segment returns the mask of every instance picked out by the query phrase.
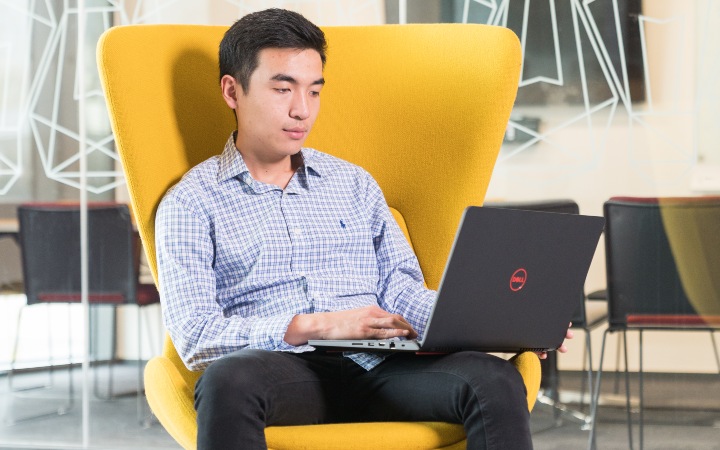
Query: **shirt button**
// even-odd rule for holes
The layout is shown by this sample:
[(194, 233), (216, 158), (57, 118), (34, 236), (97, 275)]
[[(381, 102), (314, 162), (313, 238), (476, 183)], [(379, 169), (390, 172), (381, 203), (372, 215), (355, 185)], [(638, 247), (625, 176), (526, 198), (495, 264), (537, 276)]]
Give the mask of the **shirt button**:
[(292, 231), (293, 234), (296, 235), (300, 235), (301, 233), (301, 229), (299, 228), (293, 228)]

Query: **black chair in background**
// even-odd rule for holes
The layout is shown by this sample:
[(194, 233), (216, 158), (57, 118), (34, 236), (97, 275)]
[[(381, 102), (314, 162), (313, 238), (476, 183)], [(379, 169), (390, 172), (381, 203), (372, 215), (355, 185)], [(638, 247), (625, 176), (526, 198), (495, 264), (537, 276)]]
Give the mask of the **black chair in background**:
[[(81, 273), (80, 206), (60, 203), (25, 204), (18, 207), (19, 233), (25, 291), (27, 298), (27, 306), (38, 304), (68, 304), (81, 302)], [(140, 241), (134, 231), (128, 206), (123, 204), (90, 204), (87, 209), (88, 301), (91, 305), (110, 305), (114, 307), (131, 304), (142, 307), (159, 302), (159, 295), (153, 284), (139, 284)], [(112, 356), (109, 361), (108, 388), (104, 395), (99, 392), (97, 377), (95, 384), (95, 395), (106, 400), (118, 396), (113, 391), (112, 365), (117, 358), (116, 329), (112, 334)], [(141, 345), (142, 313), (138, 310), (138, 381), (137, 385), (138, 417), (142, 417), (142, 376)], [(69, 375), (68, 392), (68, 404), (49, 414), (65, 414), (73, 404), (73, 378)], [(16, 336), (9, 380), (13, 375), (18, 344)], [(113, 320), (117, 321), (117, 313)]]
[[(644, 402), (643, 397), (643, 332), (657, 330), (706, 331), (710, 333), (716, 362), (720, 371), (720, 360), (714, 334), (720, 327), (720, 254), (720, 197), (654, 198), (616, 197), (604, 203), (604, 214), (607, 221), (605, 235), (609, 326), (604, 334), (591, 416), (596, 417), (606, 339), (608, 333), (638, 331), (639, 337), (639, 445), (643, 449)], [(625, 375), (628, 433), (629, 445), (633, 448), (632, 416), (630, 406), (630, 387), (627, 354), (625, 347)], [(589, 445), (594, 448), (596, 432), (593, 424)]]
[[(542, 376), (541, 391), (538, 401), (553, 408), (556, 425), (560, 425), (562, 417), (560, 413), (569, 414), (582, 422), (584, 429), (589, 429), (591, 417), (583, 412), (586, 391), (588, 391), (588, 399), (592, 399), (593, 374), (592, 361), (591, 331), (606, 322), (607, 314), (607, 303), (602, 301), (593, 301), (592, 305), (586, 305), (584, 293), (578, 292), (578, 305), (572, 317), (572, 328), (582, 330), (585, 336), (585, 342), (582, 371), (586, 374), (582, 380), (580, 392), (580, 411), (570, 409), (560, 402), (559, 375), (556, 352), (549, 352), (547, 359), (541, 361)], [(513, 202), (486, 202), (484, 206), (527, 210), (556, 213), (579, 214), (579, 207), (575, 201), (567, 199)]]

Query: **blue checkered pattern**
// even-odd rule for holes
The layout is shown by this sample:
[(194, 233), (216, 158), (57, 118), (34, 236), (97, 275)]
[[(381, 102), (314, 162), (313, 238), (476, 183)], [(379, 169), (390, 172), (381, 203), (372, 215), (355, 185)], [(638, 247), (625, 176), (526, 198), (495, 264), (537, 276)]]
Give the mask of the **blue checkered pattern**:
[[(389, 210), (379, 186), (369, 174), (359, 167), (309, 148), (301, 149), (304, 163), (284, 190), (253, 180), (231, 136), (222, 154), (211, 158), (189, 171), (177, 185), (170, 189), (160, 204), (156, 218), (156, 242), (163, 314), (166, 326), (179, 353), (190, 369), (200, 370), (219, 357), (242, 348), (254, 348), (278, 351), (301, 352), (314, 350), (310, 345), (292, 346), (282, 340), (288, 325), (296, 314), (333, 311), (376, 305), (406, 318), (422, 337), (436, 292), (424, 288), (422, 275), (416, 258)], [(383, 360), (376, 354), (354, 353), (347, 355), (369, 371)]]

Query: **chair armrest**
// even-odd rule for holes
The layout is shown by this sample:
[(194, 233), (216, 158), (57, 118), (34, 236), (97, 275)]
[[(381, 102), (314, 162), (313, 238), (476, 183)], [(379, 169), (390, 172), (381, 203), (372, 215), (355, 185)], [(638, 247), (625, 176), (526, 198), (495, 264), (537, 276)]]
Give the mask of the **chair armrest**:
[(145, 367), (145, 384), (147, 400), (153, 413), (168, 432), (184, 449), (195, 449), (197, 437), (196, 411), (193, 404), (194, 394), (193, 389), (189, 387), (175, 365), (166, 356), (158, 356), (151, 359)]
[(541, 370), (540, 361), (537, 355), (532, 352), (523, 352), (512, 357), (510, 361), (520, 373), (525, 383), (527, 394), (528, 410), (532, 411), (539, 392), (541, 379)]

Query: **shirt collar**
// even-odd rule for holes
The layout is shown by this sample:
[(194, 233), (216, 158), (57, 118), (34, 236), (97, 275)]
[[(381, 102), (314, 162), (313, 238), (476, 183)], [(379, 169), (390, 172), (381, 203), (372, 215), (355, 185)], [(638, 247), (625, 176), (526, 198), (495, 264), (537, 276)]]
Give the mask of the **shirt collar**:
[(310, 180), (312, 176), (322, 177), (322, 166), (318, 160), (318, 152), (314, 149), (302, 147), (300, 151), (301, 155), (303, 159), (303, 164), (300, 169), (304, 172), (306, 179)]
[[(228, 139), (219, 158), (218, 181), (223, 182), (236, 177), (247, 184), (252, 184), (253, 180), (240, 152), (235, 145), (236, 132), (233, 132)], [(311, 184), (310, 179), (315, 176), (321, 177), (322, 168), (317, 159), (318, 152), (309, 148), (301, 148), (300, 153), (303, 160), (303, 166), (298, 170), (303, 171), (304, 178), (308, 181), (308, 188)]]

